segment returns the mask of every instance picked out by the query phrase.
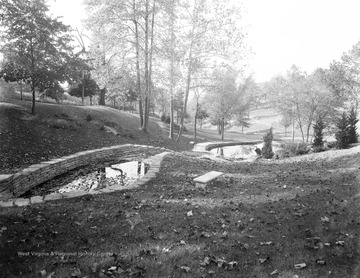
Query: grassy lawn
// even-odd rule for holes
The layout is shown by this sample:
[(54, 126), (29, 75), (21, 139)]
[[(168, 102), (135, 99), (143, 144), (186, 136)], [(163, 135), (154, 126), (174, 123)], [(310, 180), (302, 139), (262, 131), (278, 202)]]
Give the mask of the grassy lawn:
[[(279, 160), (232, 163), (213, 161), (190, 151), (189, 138), (183, 138), (180, 145), (175, 144), (155, 123), (151, 124), (149, 134), (144, 134), (138, 130), (137, 117), (106, 108), (85, 108), (39, 104), (36, 119), (30, 116), (26, 104), (23, 109), (19, 107), (0, 109), (1, 146), (0, 157), (2, 173), (13, 171), (30, 164), (86, 149), (118, 144), (131, 143), (165, 146), (177, 152), (165, 157), (158, 176), (138, 189), (50, 202), (26, 207), (0, 208), (0, 277), (102, 277), (259, 277), (279, 277), (283, 278), (308, 277), (360, 277), (359, 252), (359, 231), (360, 227), (359, 202), (359, 167), (360, 157), (357, 149), (353, 152), (332, 152)], [(204, 190), (195, 188), (193, 178), (213, 170), (225, 173)], [(103, 130), (103, 124), (114, 128), (121, 134), (116, 136)], [(60, 128), (52, 126), (61, 123), (65, 126)]]

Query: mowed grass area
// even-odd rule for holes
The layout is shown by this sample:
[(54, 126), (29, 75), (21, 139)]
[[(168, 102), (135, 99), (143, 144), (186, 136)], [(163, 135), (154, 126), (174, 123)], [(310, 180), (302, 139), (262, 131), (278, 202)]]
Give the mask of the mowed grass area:
[[(142, 187), (135, 190), (50, 202), (23, 208), (0, 208), (1, 249), (0, 272), (6, 277), (84, 277), (280, 277), (284, 278), (303, 277), (359, 277), (359, 200), (355, 197), (359, 190), (358, 167), (360, 158), (358, 153), (324, 159), (290, 159), (274, 163), (263, 160), (252, 163), (221, 163), (202, 158), (200, 154), (187, 152), (172, 154), (164, 159), (159, 175)], [(192, 179), (211, 170), (221, 171), (225, 174), (204, 190), (195, 188)], [(306, 264), (300, 269), (296, 269), (296, 264)]]

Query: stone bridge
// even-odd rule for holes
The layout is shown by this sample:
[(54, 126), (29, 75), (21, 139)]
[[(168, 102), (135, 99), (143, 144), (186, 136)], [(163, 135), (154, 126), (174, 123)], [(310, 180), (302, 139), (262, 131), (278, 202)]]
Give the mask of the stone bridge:
[(134, 160), (141, 160), (168, 151), (166, 148), (154, 147), (143, 145), (139, 145), (125, 144), (80, 152), (67, 156), (33, 165), (14, 174), (8, 175), (0, 175), (0, 199), (5, 200), (18, 197), (32, 188), (57, 176), (67, 172), (78, 167), (94, 164), (107, 161)]

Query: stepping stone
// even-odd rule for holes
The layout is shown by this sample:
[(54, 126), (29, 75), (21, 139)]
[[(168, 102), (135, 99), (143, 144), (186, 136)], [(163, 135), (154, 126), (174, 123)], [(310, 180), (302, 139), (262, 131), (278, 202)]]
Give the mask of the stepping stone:
[(34, 196), (30, 198), (30, 200), (31, 204), (42, 203), (44, 202), (44, 197), (42, 196)]
[(62, 199), (62, 194), (58, 193), (52, 193), (50, 194), (45, 196), (44, 201), (50, 201), (55, 200)]
[(24, 206), (28, 206), (30, 203), (30, 199), (26, 198), (27, 199), (23, 198), (18, 198), (14, 200), (14, 205), (17, 206), (21, 207)]
[(66, 192), (62, 193), (62, 196), (65, 198), (72, 198), (79, 197), (87, 195), (91, 194), (90, 193), (86, 191), (82, 191), (78, 190), (80, 191), (74, 191)]
[(109, 188), (102, 188), (104, 189), (100, 189), (99, 192), (102, 193), (110, 193), (116, 191), (116, 190)]
[(13, 205), (13, 201), (15, 200), (8, 200), (6, 201), (0, 201), (0, 207), (12, 207)]

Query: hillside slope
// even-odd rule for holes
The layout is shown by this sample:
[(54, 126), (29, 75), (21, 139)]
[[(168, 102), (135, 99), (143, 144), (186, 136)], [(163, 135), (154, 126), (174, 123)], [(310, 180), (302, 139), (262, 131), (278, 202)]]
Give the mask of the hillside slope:
[(139, 120), (138, 115), (128, 113), (107, 107), (91, 106), (77, 106), (36, 103), (36, 116), (30, 115), (30, 102), (0, 103), (0, 174), (12, 173), (29, 165), (81, 151), (113, 145), (130, 143), (159, 146), (175, 150), (187, 150), (192, 147), (186, 138), (182, 139), (180, 144), (168, 139), (166, 134), (156, 122), (150, 120), (148, 134), (139, 129)]

